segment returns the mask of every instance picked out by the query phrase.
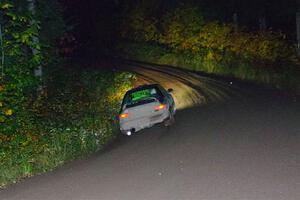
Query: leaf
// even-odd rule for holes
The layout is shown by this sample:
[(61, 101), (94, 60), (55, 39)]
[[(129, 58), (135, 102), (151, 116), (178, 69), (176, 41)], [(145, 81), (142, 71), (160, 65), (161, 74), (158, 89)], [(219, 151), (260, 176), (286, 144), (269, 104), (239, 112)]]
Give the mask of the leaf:
[(13, 7), (13, 5), (9, 3), (5, 3), (1, 5), (0, 3), (2, 9), (8, 9)]
[(9, 109), (5, 111), (5, 115), (7, 116), (11, 116), (13, 113), (12, 109)]
[(9, 12), (9, 13), (6, 14), (11, 17), (14, 22), (17, 18), (17, 15), (14, 13)]
[(5, 118), (2, 116), (0, 116), (0, 123), (4, 123), (5, 122)]

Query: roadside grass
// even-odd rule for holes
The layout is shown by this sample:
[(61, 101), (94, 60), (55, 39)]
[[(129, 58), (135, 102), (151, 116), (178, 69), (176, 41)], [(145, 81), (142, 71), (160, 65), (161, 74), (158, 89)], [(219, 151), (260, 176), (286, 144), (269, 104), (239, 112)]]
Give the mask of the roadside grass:
[(300, 94), (300, 67), (297, 62), (265, 63), (260, 60), (251, 60), (237, 56), (228, 53), (221, 56), (208, 55), (207, 52), (195, 54), (188, 51), (175, 51), (162, 45), (148, 43), (126, 42), (122, 42), (117, 49), (118, 55), (122, 58), (151, 63), (163, 65), (167, 65), (177, 67), (219, 75), (229, 77), (233, 77), (238, 79), (271, 86), (280, 89), (287, 89)]
[(100, 71), (89, 69), (82, 70), (76, 69), (58, 68), (54, 71), (48, 73), (44, 92), (38, 99), (28, 103), (28, 109), (32, 115), (26, 115), (27, 119), (26, 124), (19, 124), (16, 132), (11, 135), (5, 135), (0, 133), (0, 187), (4, 187), (23, 178), (28, 177), (51, 170), (67, 162), (90, 153), (100, 150), (103, 146), (116, 137), (117, 129), (116, 117), (119, 107), (119, 103), (125, 92), (132, 87), (132, 81), (134, 78), (133, 74), (122, 72)]

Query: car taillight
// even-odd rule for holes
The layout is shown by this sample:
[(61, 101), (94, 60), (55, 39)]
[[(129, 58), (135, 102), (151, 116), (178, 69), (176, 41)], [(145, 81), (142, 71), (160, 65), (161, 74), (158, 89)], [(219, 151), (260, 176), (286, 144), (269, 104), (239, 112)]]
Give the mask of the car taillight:
[(123, 113), (119, 115), (119, 118), (122, 119), (127, 118), (129, 116), (128, 113)]
[(161, 110), (166, 108), (166, 105), (164, 104), (160, 104), (160, 105), (155, 107), (155, 109), (156, 111)]

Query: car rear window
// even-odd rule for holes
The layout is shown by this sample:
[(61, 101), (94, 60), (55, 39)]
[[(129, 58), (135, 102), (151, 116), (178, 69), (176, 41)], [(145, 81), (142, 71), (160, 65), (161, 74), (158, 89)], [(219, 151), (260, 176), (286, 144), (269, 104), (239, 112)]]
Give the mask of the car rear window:
[(147, 97), (151, 97), (151, 96), (156, 94), (156, 90), (154, 89), (146, 89), (142, 90), (136, 91), (130, 94), (131, 96), (132, 101), (136, 101), (147, 98)]
[(132, 107), (148, 103), (154, 102), (156, 100), (152, 98), (160, 99), (162, 96), (161, 92), (156, 88), (154, 87), (150, 87), (152, 88), (142, 88), (139, 90), (129, 91), (126, 95), (124, 99), (123, 105), (126, 105), (126, 107)]

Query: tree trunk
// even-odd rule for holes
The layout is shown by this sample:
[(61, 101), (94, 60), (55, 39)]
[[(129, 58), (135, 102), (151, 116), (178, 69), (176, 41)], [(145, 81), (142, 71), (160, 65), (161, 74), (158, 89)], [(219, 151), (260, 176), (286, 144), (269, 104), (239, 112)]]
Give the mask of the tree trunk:
[[(35, 0), (27, 0), (28, 4), (28, 8), (29, 12), (33, 15), (35, 15), (36, 10), (35, 9)], [(39, 78), (42, 82), (42, 67), (40, 64), (34, 71), (35, 76)], [(37, 36), (33, 36), (32, 39), (33, 43), (35, 44), (39, 44), (39, 38)], [(39, 52), (39, 50), (34, 48), (30, 49), (32, 50), (33, 55), (37, 55)], [(31, 24), (34, 24), (35, 23), (34, 18), (32, 22), (31, 20)], [(39, 89), (40, 91), (42, 88), (42, 86), (40, 86)]]
[(234, 31), (237, 32), (238, 32), (238, 17), (237, 13), (234, 13), (233, 15), (233, 19)]
[(264, 17), (260, 17), (259, 20), (259, 30), (261, 31), (265, 31), (267, 27), (266, 24), (266, 18), (263, 16)]
[(2, 29), (2, 25), (0, 23), (0, 42), (1, 58), (1, 72), (0, 81), (4, 76), (4, 61), (5, 57), (4, 54), (3, 39)]
[(297, 50), (299, 58), (300, 56), (300, 14), (299, 10), (296, 14), (296, 24), (297, 28), (296, 26), (297, 34)]

